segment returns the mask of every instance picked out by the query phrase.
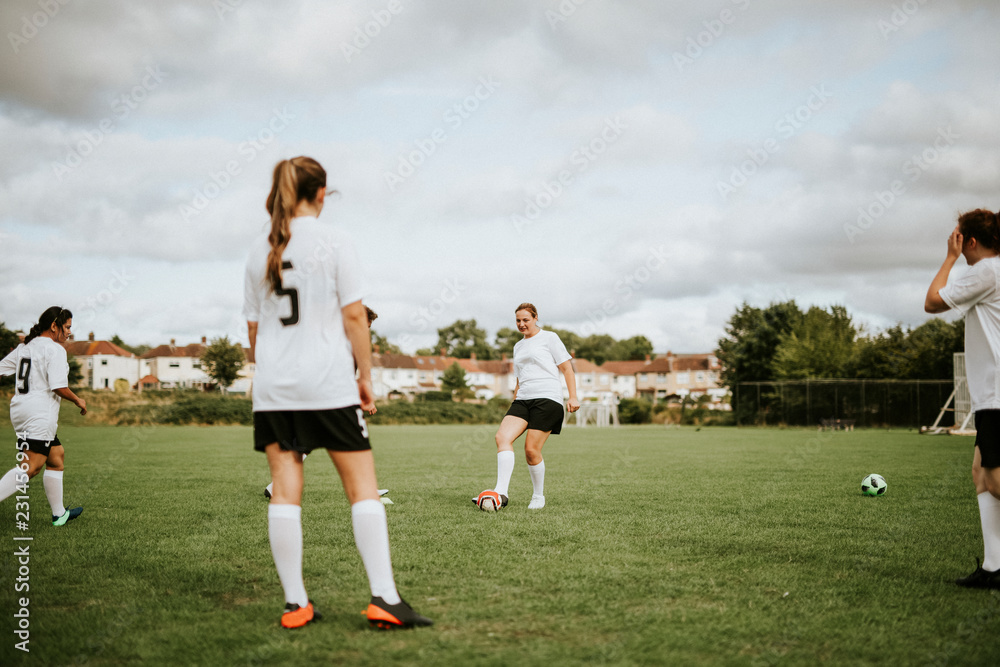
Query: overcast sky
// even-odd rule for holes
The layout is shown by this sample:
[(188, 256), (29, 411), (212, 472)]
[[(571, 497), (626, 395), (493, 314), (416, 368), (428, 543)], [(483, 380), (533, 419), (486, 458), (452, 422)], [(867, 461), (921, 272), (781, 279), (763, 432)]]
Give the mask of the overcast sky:
[(659, 353), (712, 351), (726, 322), (743, 300), (758, 306), (794, 298), (801, 306), (842, 304), (870, 330), (924, 322), (923, 300), (959, 211), (1000, 205), (1000, 42), (996, 1), (749, 0), (601, 2), (594, 0), (300, 2), (268, 3), (257, 0), (5, 0), (0, 7), (0, 227), (0, 322), (26, 330), (49, 304), (73, 309), (75, 335), (157, 344), (225, 335), (247, 342), (240, 316), (243, 266), (251, 241), (267, 228), (265, 202), (275, 161), (304, 153), (321, 161), (338, 196), (329, 200), (321, 219), (350, 231), (368, 272), (377, 331), (410, 352), (436, 343), (436, 328), (471, 317), (490, 333), (514, 323), (513, 307), (525, 300), (537, 305), (542, 323), (579, 332), (648, 336)]

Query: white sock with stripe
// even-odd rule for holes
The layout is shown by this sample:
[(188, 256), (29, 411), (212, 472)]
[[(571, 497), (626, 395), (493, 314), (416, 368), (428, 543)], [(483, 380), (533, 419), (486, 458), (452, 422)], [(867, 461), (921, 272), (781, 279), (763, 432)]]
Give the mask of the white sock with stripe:
[(509, 496), (508, 489), (515, 463), (515, 458), (514, 451), (499, 451), (497, 455), (497, 481), (494, 490), (501, 495)]
[(399, 604), (400, 598), (394, 580), (391, 562), (385, 507), (380, 500), (368, 499), (352, 504), (351, 509), (353, 530), (356, 544), (368, 576), (372, 596), (381, 597), (387, 604)]
[(287, 603), (297, 604), (301, 607), (308, 606), (308, 598), (304, 585), (302, 570), (303, 544), (301, 521), (301, 507), (296, 505), (282, 504), (269, 504), (268, 511), (269, 539), (272, 553)]

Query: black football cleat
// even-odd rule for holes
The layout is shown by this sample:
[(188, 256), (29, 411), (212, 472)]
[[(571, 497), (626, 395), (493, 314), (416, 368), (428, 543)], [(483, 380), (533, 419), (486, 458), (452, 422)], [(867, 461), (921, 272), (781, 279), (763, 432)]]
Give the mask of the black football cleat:
[(366, 611), (366, 615), (370, 625), (380, 629), (409, 628), (434, 625), (432, 620), (417, 613), (403, 600), (396, 604), (391, 605), (387, 603), (380, 597), (373, 596)]
[(989, 572), (983, 569), (978, 558), (976, 558), (977, 566), (975, 570), (969, 575), (965, 577), (957, 579), (955, 583), (960, 586), (969, 588), (990, 589), (1000, 589), (1000, 571)]

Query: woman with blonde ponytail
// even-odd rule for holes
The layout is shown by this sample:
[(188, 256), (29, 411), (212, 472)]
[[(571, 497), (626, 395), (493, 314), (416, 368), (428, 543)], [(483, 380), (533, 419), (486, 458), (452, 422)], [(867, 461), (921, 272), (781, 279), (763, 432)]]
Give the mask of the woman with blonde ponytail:
[(63, 502), (63, 481), (65, 450), (57, 435), (59, 409), (62, 398), (71, 401), (86, 415), (86, 402), (68, 388), (69, 365), (66, 351), (63, 345), (71, 336), (72, 312), (54, 305), (44, 311), (36, 324), (32, 326), (24, 341), (0, 361), (0, 375), (15, 375), (15, 390), (11, 400), (10, 417), (17, 439), (17, 465), (0, 478), (0, 502), (19, 489), (25, 496), (28, 482), (44, 467), (43, 484), (52, 512), (53, 526), (62, 526), (82, 513), (82, 506), (67, 510)]
[(243, 311), (248, 323), (252, 360), (257, 364), (253, 387), (254, 447), (266, 454), (273, 483), (268, 513), (269, 541), (286, 600), (281, 626), (296, 629), (321, 618), (306, 592), (302, 575), (301, 497), (304, 483), (302, 456), (316, 449), (326, 449), (339, 473), (351, 508), (354, 537), (369, 579), (371, 597), (366, 616), (373, 627), (386, 628), (432, 625), (432, 621), (416, 613), (398, 594), (392, 572), (385, 510), (380, 500), (364, 412), (375, 408), (371, 381), (371, 352), (366, 309), (362, 302), (366, 289), (352, 241), (342, 230), (318, 220), (326, 200), (326, 172), (313, 158), (298, 157), (277, 163), (266, 205), (271, 218), (269, 233), (255, 241), (246, 264)]
[[(981, 208), (959, 215), (957, 225), (948, 238), (946, 258), (929, 287), (925, 300), (925, 312), (942, 313), (954, 308), (965, 316), (965, 365), (976, 429), (972, 473), (979, 508), (984, 546), (984, 559), (971, 574), (956, 580), (956, 584), (967, 588), (1000, 589), (1000, 366), (997, 361), (1000, 357), (1000, 221), (997, 214)], [(970, 269), (949, 283), (949, 275), (959, 256), (964, 256)]]

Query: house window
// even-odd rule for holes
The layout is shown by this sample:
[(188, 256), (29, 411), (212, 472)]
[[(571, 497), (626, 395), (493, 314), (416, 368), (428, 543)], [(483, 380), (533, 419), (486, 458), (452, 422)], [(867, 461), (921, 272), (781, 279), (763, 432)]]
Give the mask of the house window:
[(582, 378), (582, 383), (585, 385), (592, 385), (593, 383), (593, 377), (589, 375), (584, 375)]
[(690, 373), (686, 372), (677, 374), (677, 384), (690, 384)]
[(666, 381), (666, 374), (664, 373), (658, 373), (656, 378), (656, 382), (659, 383), (665, 383)]
[(640, 373), (639, 376), (639, 381), (642, 382), (646, 382), (647, 380), (647, 374), (645, 373)]
[(108, 360), (106, 359), (102, 359), (101, 362), (101, 366), (107, 366), (108, 362)]
[(697, 372), (696, 375), (696, 381), (699, 382), (704, 382), (705, 378), (705, 376), (704, 372)]
[(419, 379), (422, 383), (427, 381), (427, 374), (424, 372), (420, 372), (419, 375)]
[(169, 362), (169, 367), (172, 368), (178, 368), (180, 367), (180, 363), (178, 362)]
[(602, 385), (606, 385), (610, 384), (610, 375), (604, 374), (600, 376), (600, 382)]
[(200, 361), (194, 361), (193, 364), (193, 368), (198, 369), (202, 368), (201, 367)]

